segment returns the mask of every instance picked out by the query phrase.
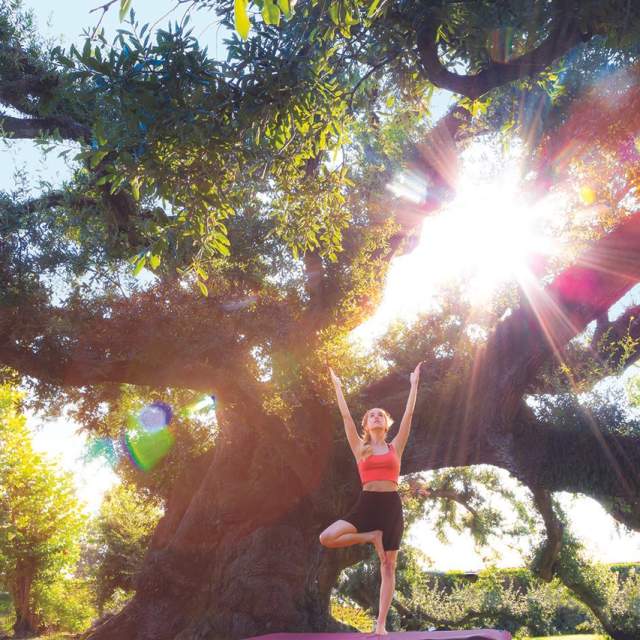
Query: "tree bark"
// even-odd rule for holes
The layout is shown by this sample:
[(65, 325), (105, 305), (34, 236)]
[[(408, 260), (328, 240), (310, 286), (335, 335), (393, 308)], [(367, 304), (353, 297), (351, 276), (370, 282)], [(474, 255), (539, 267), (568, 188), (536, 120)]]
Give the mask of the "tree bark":
[(296, 417), (315, 438), (310, 447), (305, 436), (288, 442), (276, 421), (263, 418), (259, 425), (246, 426), (241, 416), (226, 416), (235, 422), (223, 426), (216, 448), (204, 455), (176, 484), (165, 513), (155, 533), (138, 580), (135, 598), (122, 612), (92, 632), (91, 640), (111, 638), (134, 639), (242, 638), (277, 631), (331, 631), (354, 630), (332, 619), (328, 614), (330, 593), (341, 570), (362, 558), (367, 549), (362, 546), (328, 550), (319, 544), (318, 534), (352, 505), (359, 491), (351, 453), (340, 446), (335, 451), (329, 411), (323, 407), (301, 406)]
[(19, 638), (23, 638), (32, 637), (37, 635), (40, 627), (40, 622), (38, 617), (33, 610), (31, 598), (31, 591), (35, 574), (35, 562), (25, 559), (17, 562), (14, 576), (10, 586), (11, 593), (16, 616), (16, 620), (13, 626), (14, 637)]

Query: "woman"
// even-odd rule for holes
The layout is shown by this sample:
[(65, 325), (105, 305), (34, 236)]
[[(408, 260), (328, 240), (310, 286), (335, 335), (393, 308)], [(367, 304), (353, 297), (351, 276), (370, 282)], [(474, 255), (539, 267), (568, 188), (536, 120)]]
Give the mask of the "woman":
[(347, 515), (333, 523), (320, 534), (320, 543), (330, 548), (369, 543), (373, 544), (381, 561), (381, 585), (378, 616), (375, 633), (386, 635), (385, 623), (395, 586), (395, 571), (397, 556), (404, 527), (401, 499), (398, 492), (398, 481), (401, 457), (408, 438), (415, 404), (420, 372), (421, 361), (410, 376), (411, 387), (405, 412), (397, 434), (390, 444), (386, 444), (386, 435), (393, 421), (387, 412), (380, 408), (368, 409), (362, 420), (364, 439), (359, 436), (343, 395), (340, 380), (329, 366), (348, 441), (356, 461), (363, 487), (357, 501)]

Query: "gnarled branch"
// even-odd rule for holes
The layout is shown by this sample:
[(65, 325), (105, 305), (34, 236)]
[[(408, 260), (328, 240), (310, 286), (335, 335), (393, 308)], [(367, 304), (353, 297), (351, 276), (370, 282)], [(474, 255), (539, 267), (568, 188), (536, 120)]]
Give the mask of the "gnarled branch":
[(560, 57), (568, 52), (575, 46), (590, 39), (594, 33), (582, 33), (577, 19), (569, 11), (559, 14), (547, 38), (535, 49), (513, 60), (504, 63), (494, 62), (478, 74), (469, 76), (457, 74), (446, 69), (439, 59), (436, 38), (438, 24), (433, 21), (426, 21), (417, 31), (417, 46), (424, 74), (435, 85), (473, 99), (477, 98), (493, 89), (518, 79), (532, 76), (542, 71)]
[(561, 550), (564, 527), (562, 523), (555, 513), (553, 506), (551, 492), (540, 487), (531, 487), (534, 503), (543, 519), (546, 531), (546, 539), (544, 543), (541, 556), (537, 564), (534, 569), (537, 575), (542, 579), (548, 582), (552, 580), (555, 572), (555, 565)]

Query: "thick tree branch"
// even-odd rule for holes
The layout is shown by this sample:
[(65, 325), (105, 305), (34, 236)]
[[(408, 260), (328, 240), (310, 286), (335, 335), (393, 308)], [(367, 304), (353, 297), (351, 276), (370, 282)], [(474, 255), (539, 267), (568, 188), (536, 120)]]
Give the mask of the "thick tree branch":
[(32, 67), (30, 72), (23, 69), (17, 70), (9, 76), (0, 76), (0, 102), (28, 115), (39, 115), (37, 103), (32, 98), (39, 98), (50, 97), (59, 81), (56, 76)]
[(636, 363), (640, 357), (640, 306), (632, 306), (614, 321), (608, 321), (606, 312), (597, 319), (596, 329), (589, 345), (575, 344), (567, 345), (560, 356), (566, 373), (559, 371), (557, 361), (546, 363), (541, 376), (528, 390), (532, 395), (560, 393), (566, 385), (567, 391), (580, 391), (588, 389), (607, 376), (618, 375), (624, 370)]
[(91, 129), (67, 117), (61, 116), (56, 116), (41, 118), (20, 118), (8, 116), (0, 114), (0, 135), (17, 139), (32, 139), (40, 137), (47, 134), (53, 134), (57, 129), (63, 138), (79, 141), (89, 142), (91, 135)]
[(594, 495), (593, 497), (607, 510), (610, 515), (630, 529), (640, 531), (640, 498), (633, 499), (629, 500), (615, 497)]
[[(43, 307), (41, 302), (22, 297), (18, 306), (5, 305), (0, 310), (0, 362), (37, 379), (64, 387), (120, 382), (157, 388), (178, 387), (215, 393), (229, 402), (238, 404), (255, 413), (259, 411), (263, 389), (250, 369), (254, 361), (246, 352), (251, 346), (234, 338), (242, 328), (214, 299), (202, 300), (182, 291), (158, 288), (138, 293), (129, 299), (105, 302), (102, 309), (95, 303), (83, 307), (78, 303), (69, 303), (66, 308)], [(184, 317), (193, 322), (193, 334), (181, 340), (176, 339), (184, 330)]]
[(22, 49), (0, 42), (0, 53), (13, 62), (13, 69), (8, 65), (0, 74), (0, 103), (13, 108), (30, 117), (24, 119), (8, 116), (0, 115), (0, 133), (8, 133), (17, 138), (32, 138), (51, 133), (57, 128), (63, 138), (71, 139), (81, 142), (90, 142), (91, 130), (89, 126), (75, 120), (65, 113), (54, 114), (42, 112), (43, 102), (48, 101), (54, 95), (61, 83), (61, 77), (57, 72), (46, 68), (37, 61), (32, 60)]
[(427, 79), (439, 87), (475, 99), (493, 89), (518, 79), (532, 76), (542, 71), (577, 45), (590, 39), (593, 33), (581, 33), (578, 21), (570, 12), (558, 15), (547, 38), (535, 49), (526, 54), (506, 63), (495, 62), (476, 75), (466, 76), (451, 72), (444, 67), (438, 56), (436, 37), (438, 24), (432, 21), (426, 22), (417, 30), (417, 45), (423, 71)]
[(307, 251), (304, 256), (305, 289), (309, 299), (308, 306), (308, 313), (316, 315), (325, 315), (327, 310), (326, 308), (325, 289), (325, 271), (322, 259), (316, 251)]

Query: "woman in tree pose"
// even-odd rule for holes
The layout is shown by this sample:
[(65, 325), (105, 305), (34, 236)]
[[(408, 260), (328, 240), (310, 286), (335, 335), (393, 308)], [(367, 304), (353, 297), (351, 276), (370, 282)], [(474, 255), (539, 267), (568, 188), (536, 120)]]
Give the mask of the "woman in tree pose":
[(386, 635), (385, 623), (395, 587), (395, 572), (397, 556), (404, 527), (401, 498), (398, 492), (398, 482), (401, 457), (409, 435), (416, 398), (420, 372), (421, 361), (410, 375), (411, 388), (404, 415), (397, 434), (389, 445), (385, 439), (393, 420), (386, 410), (379, 408), (369, 409), (362, 418), (363, 438), (359, 436), (343, 395), (340, 380), (329, 366), (348, 441), (356, 461), (362, 485), (362, 491), (349, 513), (326, 528), (319, 536), (321, 545), (331, 548), (368, 543), (373, 544), (380, 559), (381, 567), (381, 583), (378, 618), (374, 634)]

